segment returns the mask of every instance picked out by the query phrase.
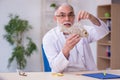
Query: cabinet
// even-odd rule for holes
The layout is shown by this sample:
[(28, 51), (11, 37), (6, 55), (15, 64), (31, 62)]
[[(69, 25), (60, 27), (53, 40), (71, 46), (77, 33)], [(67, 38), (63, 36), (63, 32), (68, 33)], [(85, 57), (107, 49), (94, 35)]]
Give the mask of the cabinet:
[[(97, 9), (97, 11), (98, 17), (106, 23), (107, 23), (110, 30), (108, 35), (107, 35), (103, 38), (97, 42), (97, 65), (99, 70), (112, 69), (120, 69), (120, 4), (111, 4), (109, 5), (99, 5)], [(109, 15), (105, 13), (109, 13), (111, 15)]]

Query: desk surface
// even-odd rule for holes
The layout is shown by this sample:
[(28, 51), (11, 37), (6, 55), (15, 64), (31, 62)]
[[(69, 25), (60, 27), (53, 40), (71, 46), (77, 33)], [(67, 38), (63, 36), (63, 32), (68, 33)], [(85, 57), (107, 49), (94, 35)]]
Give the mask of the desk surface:
[[(75, 72), (63, 73), (63, 76), (56, 76), (52, 74), (54, 73), (48, 72), (26, 72), (26, 75), (28, 76), (20, 76), (17, 72), (15, 73), (0, 73), (0, 80), (100, 80), (98, 79), (89, 77), (83, 76), (80, 74), (91, 73), (105, 72), (105, 71), (86, 71), (84, 72)], [(110, 70), (106, 71), (108, 73), (116, 74), (120, 75), (120, 70)], [(120, 80), (120, 79), (109, 79), (112, 80)]]

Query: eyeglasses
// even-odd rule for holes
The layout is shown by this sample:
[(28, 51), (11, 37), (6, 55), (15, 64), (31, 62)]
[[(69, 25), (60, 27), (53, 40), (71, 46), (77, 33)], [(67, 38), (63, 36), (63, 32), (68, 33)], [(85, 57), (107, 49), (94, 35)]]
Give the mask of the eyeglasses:
[(59, 14), (61, 15), (56, 15), (57, 17), (64, 18), (67, 16), (67, 17), (72, 18), (76, 15), (72, 14), (64, 15), (66, 14)]

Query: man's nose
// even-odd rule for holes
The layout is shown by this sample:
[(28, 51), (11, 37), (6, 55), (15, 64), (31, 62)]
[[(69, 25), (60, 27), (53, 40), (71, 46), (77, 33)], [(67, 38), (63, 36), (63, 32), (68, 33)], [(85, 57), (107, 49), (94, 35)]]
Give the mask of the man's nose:
[(65, 17), (66, 20), (70, 20), (70, 18), (67, 14)]

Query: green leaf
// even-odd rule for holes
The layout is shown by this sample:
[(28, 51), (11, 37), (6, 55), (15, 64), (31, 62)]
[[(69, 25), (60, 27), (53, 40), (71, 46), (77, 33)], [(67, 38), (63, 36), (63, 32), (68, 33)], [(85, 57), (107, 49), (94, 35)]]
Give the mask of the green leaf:
[(7, 41), (12, 45), (14, 44), (14, 41), (11, 35), (9, 33), (8, 35), (4, 35), (4, 39), (5, 37)]
[(8, 67), (10, 67), (10, 66), (14, 59), (15, 61), (16, 59), (17, 64), (19, 69), (24, 69), (26, 65), (27, 62), (26, 59), (27, 56), (32, 56), (30, 55), (34, 52), (33, 51), (37, 49), (36, 45), (35, 44), (31, 39), (32, 38), (27, 38), (28, 39), (28, 44), (26, 45), (23, 44), (25, 39), (26, 39), (26, 37), (24, 37), (24, 34), (25, 32), (30, 30), (31, 29), (32, 29), (31, 25), (28, 24), (30, 23), (26, 20), (20, 19), (19, 16), (15, 15), (14, 17), (12, 14), (9, 16), (10, 18), (9, 22), (5, 25), (5, 29), (6, 33), (4, 36), (4, 37), (9, 43), (13, 45), (14, 48), (11, 56), (8, 60), (9, 62)]
[(32, 40), (30, 38), (26, 38), (30, 41), (29, 42), (27, 46), (26, 53), (25, 53), (27, 56), (31, 56), (32, 52), (37, 49), (37, 47), (33, 41), (32, 43)]

